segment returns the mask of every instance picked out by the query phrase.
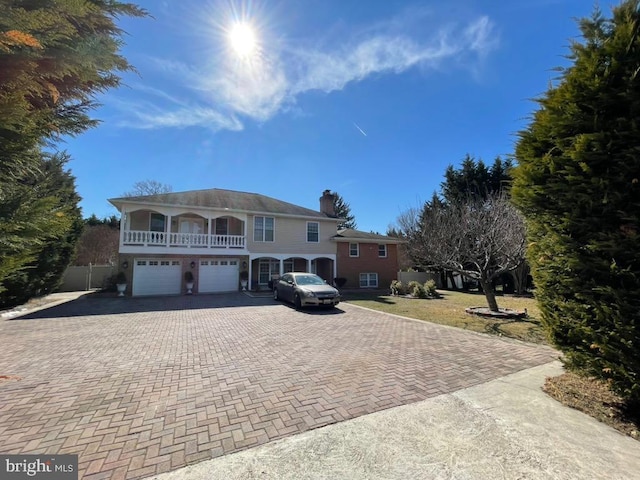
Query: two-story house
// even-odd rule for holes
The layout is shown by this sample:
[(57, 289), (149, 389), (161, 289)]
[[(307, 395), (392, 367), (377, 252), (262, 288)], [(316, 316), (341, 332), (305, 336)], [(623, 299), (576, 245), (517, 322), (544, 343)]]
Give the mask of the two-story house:
[(341, 229), (331, 238), (337, 244), (337, 276), (346, 279), (345, 288), (388, 288), (393, 280), (396, 279), (399, 266), (399, 257), (398, 246), (404, 241), (397, 238), (351, 229)]
[(121, 214), (119, 254), (119, 270), (124, 271), (128, 280), (127, 295), (178, 294), (185, 291), (184, 272), (191, 271), (194, 278), (194, 293), (205, 293), (235, 291), (239, 289), (241, 274), (248, 276), (250, 289), (267, 288), (272, 276), (291, 271), (308, 271), (316, 273), (330, 283), (338, 275), (336, 258), (337, 244), (334, 240), (338, 222), (333, 209), (334, 196), (327, 189), (320, 199), (320, 210), (316, 211), (258, 194), (219, 189), (203, 190), (109, 199)]

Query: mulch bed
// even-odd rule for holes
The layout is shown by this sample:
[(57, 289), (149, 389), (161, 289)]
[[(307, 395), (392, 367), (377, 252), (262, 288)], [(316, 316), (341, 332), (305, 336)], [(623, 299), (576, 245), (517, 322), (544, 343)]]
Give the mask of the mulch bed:
[(598, 420), (635, 439), (640, 441), (640, 412), (630, 412), (626, 409), (622, 398), (611, 392), (605, 383), (597, 379), (582, 377), (570, 372), (558, 376), (546, 379), (543, 389), (550, 396), (565, 405), (583, 412)]
[(487, 307), (470, 307), (465, 309), (465, 313), (486, 317), (500, 318), (507, 319), (520, 319), (525, 318), (528, 316), (526, 311), (518, 311), (510, 309), (501, 308), (496, 312), (491, 310)]

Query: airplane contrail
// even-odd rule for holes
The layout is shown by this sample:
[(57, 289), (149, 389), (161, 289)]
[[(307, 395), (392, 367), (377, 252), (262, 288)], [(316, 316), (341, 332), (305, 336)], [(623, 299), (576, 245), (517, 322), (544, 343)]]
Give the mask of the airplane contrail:
[(367, 135), (363, 129), (358, 126), (355, 122), (353, 122), (354, 126), (362, 133), (362, 135), (366, 137)]

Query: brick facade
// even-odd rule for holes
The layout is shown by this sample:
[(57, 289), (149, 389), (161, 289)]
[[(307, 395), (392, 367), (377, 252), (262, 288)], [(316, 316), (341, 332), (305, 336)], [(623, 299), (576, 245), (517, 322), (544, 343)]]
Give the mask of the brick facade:
[[(397, 276), (398, 268), (398, 244), (385, 244), (387, 249), (387, 257), (379, 257), (379, 243), (359, 242), (354, 238), (352, 242), (344, 241), (337, 242), (337, 276), (348, 279), (343, 288), (360, 288), (360, 273), (377, 273), (378, 279), (378, 288), (386, 289)], [(354, 257), (350, 255), (350, 243), (358, 243), (358, 256)]]

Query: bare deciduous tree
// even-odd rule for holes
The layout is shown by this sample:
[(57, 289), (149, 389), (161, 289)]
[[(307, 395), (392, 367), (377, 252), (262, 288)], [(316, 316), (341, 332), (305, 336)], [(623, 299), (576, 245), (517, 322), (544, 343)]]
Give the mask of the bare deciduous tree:
[(94, 226), (86, 226), (78, 242), (76, 258), (74, 262), (75, 265), (98, 265), (113, 264), (117, 260), (119, 241), (119, 229), (110, 228), (108, 225), (96, 225)]
[(164, 184), (154, 180), (146, 180), (142, 181), (134, 182), (132, 190), (124, 193), (122, 197), (130, 197), (150, 195), (169, 193), (173, 191), (172, 187), (170, 185)]
[(422, 260), (423, 266), (439, 268), (459, 273), (478, 281), (483, 289), (490, 310), (498, 312), (498, 306), (492, 285), (492, 281), (501, 274), (515, 269), (524, 261), (525, 245), (525, 226), (520, 214), (503, 195), (493, 194), (484, 199), (468, 200), (454, 204), (429, 206), (420, 211), (413, 208), (399, 217), (398, 223), (409, 240), (409, 248), (413, 258)]

